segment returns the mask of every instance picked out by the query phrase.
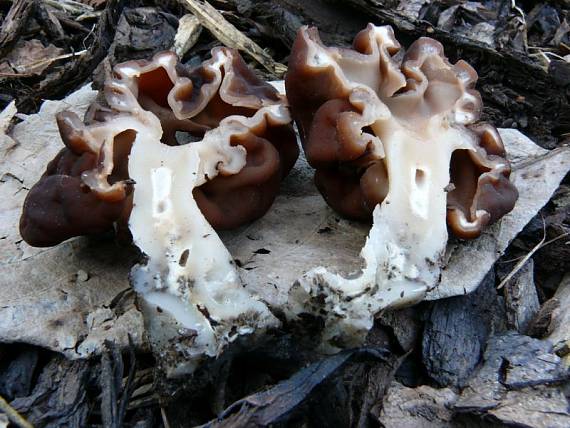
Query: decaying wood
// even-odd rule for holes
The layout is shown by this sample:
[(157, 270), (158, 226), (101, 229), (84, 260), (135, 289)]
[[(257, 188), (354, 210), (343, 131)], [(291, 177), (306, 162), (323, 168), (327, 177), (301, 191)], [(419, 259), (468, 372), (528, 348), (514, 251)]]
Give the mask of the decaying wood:
[(559, 386), (570, 379), (570, 373), (563, 365), (560, 358), (554, 354), (551, 343), (530, 338), (513, 331), (491, 337), (483, 358), (483, 364), (477, 373), (469, 382), (454, 407), (457, 412), (492, 418), (506, 424), (539, 427), (567, 427), (570, 423), (570, 414), (568, 410), (567, 401)]
[(555, 294), (554, 299), (559, 303), (558, 307), (553, 310), (551, 322), (548, 328), (549, 332), (547, 339), (551, 341), (555, 346), (557, 354), (563, 358), (566, 367), (570, 370), (570, 281), (570, 273), (566, 273), (561, 282)]
[(504, 310), (501, 306), (495, 288), (495, 272), (491, 270), (476, 291), (469, 295), (440, 300), (433, 303), (427, 314), (423, 336), (422, 349), (423, 361), (430, 377), (442, 386), (462, 387), (475, 369), (479, 362), (488, 338), (493, 332), (505, 330), (506, 322)]
[(223, 412), (218, 419), (202, 426), (205, 428), (217, 428), (242, 426), (263, 427), (286, 422), (298, 408), (301, 403), (316, 397), (318, 393), (322, 394), (325, 390), (321, 388), (353, 358), (362, 358), (381, 361), (389, 365), (389, 354), (386, 350), (370, 348), (362, 348), (343, 352), (315, 363), (298, 372), (291, 378), (276, 385), (270, 389), (247, 397), (234, 403)]
[(106, 55), (113, 39), (114, 31), (124, 6), (124, 0), (109, 0), (103, 13), (100, 17), (98, 21), (93, 44), (90, 48), (87, 55), (76, 57), (72, 63), (65, 67), (48, 75), (39, 85), (36, 91), (18, 100), (18, 106), (25, 109), (35, 105), (39, 105), (44, 98), (51, 97), (61, 97), (67, 94), (71, 89), (76, 88), (86, 81), (95, 68), (103, 59)]
[(126, 381), (123, 386), (124, 368), (124, 361), (119, 349), (113, 342), (105, 342), (106, 352), (102, 355), (101, 366), (101, 375), (99, 379), (102, 392), (101, 411), (102, 420), (105, 427), (112, 428), (122, 428), (129, 401), (133, 392), (134, 380), (136, 369), (136, 360), (133, 346), (131, 341), (129, 349), (130, 353), (129, 357), (130, 363)]
[(11, 49), (19, 39), (19, 37), (26, 28), (28, 20), (34, 9), (35, 0), (15, 0), (8, 14), (4, 19), (0, 28), (0, 58), (3, 58)]
[(39, 357), (39, 349), (24, 345), (19, 347), (15, 344), (6, 355), (1, 355), (1, 361), (9, 360), (10, 364), (3, 364), (0, 368), (0, 395), (9, 401), (17, 397), (29, 395), (33, 386), (34, 378), (34, 373), (38, 367)]
[(52, 11), (42, 2), (36, 2), (36, 11), (35, 15), (40, 24), (48, 35), (54, 44), (61, 45), (65, 39), (66, 35), (61, 23)]
[(282, 64), (275, 62), (272, 57), (265, 52), (260, 46), (238, 30), (223, 17), (224, 16), (208, 3), (194, 0), (181, 0), (181, 4), (194, 14), (207, 29), (219, 40), (226, 46), (235, 48), (246, 53), (251, 56), (265, 68), (277, 77), (282, 77), (287, 68)]
[(53, 359), (43, 368), (33, 392), (29, 396), (17, 398), (10, 403), (17, 411), (27, 418), (29, 422), (35, 426), (86, 426), (87, 419), (89, 412), (86, 385), (90, 371), (88, 361), (69, 361), (60, 356)]
[(530, 323), (538, 311), (540, 307), (539, 301), (534, 280), (534, 263), (530, 259), (526, 265), (505, 285), (505, 303), (509, 327), (518, 331), (521, 333), (526, 334)]
[(115, 64), (133, 59), (150, 58), (156, 53), (162, 51), (169, 50), (173, 45), (176, 33), (176, 28), (179, 23), (177, 18), (171, 14), (149, 7), (140, 7), (138, 8), (126, 8), (118, 21), (116, 28), (114, 37), (110, 46), (106, 59), (110, 62), (110, 66), (114, 66)]
[(377, 419), (384, 428), (416, 427), (429, 428), (452, 428), (458, 426), (453, 422), (454, 413), (452, 408), (458, 398), (457, 394), (450, 388), (438, 389), (425, 385), (415, 388), (408, 388), (397, 382), (392, 382), (384, 400), (381, 412)]

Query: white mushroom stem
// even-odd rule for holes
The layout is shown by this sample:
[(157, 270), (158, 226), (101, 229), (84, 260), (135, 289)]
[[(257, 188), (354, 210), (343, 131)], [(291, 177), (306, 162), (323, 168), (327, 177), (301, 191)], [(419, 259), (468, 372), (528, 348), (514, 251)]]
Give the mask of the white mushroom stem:
[(244, 134), (268, 121), (290, 121), (288, 111), (282, 106), (269, 106), (260, 110), (251, 118), (234, 116), (224, 119), (219, 127), (207, 133), (202, 141), (181, 146), (168, 146), (160, 142), (162, 132), (159, 122), (151, 113), (139, 110), (131, 117), (121, 116), (106, 123), (107, 130), (133, 129), (137, 133), (129, 158), (129, 176), (135, 183), (133, 206), (129, 222), (134, 242), (147, 258), (146, 263), (135, 266), (131, 273), (131, 283), (141, 299), (151, 343), (166, 356), (170, 352), (183, 352), (180, 364), (168, 374), (177, 375), (192, 371), (203, 356), (217, 356), (224, 346), (242, 334), (247, 334), (278, 324), (265, 305), (242, 286), (234, 261), (217, 234), (202, 214), (192, 195), (192, 190), (221, 173), (228, 175), (238, 173), (246, 164), (246, 150), (241, 146), (231, 146), (230, 137)]
[[(382, 142), (390, 186), (386, 199), (374, 209), (373, 224), (365, 245), (361, 251), (364, 267), (358, 276), (349, 278), (321, 267), (311, 270), (300, 279), (298, 301), (306, 301), (308, 295), (314, 297), (325, 293), (328, 308), (331, 312), (325, 330), (325, 339), (342, 338), (358, 344), (364, 335), (372, 326), (375, 314), (385, 307), (408, 305), (422, 300), (427, 291), (437, 285), (441, 268), (440, 264), (447, 242), (446, 205), (447, 195), (445, 189), (450, 180), (448, 167), (452, 152), (459, 148), (469, 148), (471, 136), (458, 128), (441, 125), (447, 120), (442, 115), (433, 117), (419, 130), (405, 127), (393, 116), (375, 121), (371, 128)], [(303, 312), (298, 306), (296, 312)]]

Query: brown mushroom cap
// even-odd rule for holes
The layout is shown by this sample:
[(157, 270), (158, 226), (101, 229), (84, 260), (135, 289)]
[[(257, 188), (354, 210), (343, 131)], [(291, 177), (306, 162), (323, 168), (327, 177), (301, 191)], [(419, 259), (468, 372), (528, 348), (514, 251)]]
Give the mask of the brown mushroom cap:
[[(443, 128), (454, 127), (460, 130), (465, 140), (464, 149), (453, 151), (450, 164), (441, 166), (450, 170), (452, 189), (448, 194), (447, 223), (454, 234), (462, 238), (473, 238), (479, 235), (485, 226), (496, 221), (512, 209), (518, 197), (517, 190), (509, 180), (510, 169), (499, 134), (490, 124), (478, 124), (481, 108), (481, 96), (474, 89), (477, 78), (475, 70), (462, 60), (452, 65), (444, 55), (443, 46), (431, 38), (421, 38), (413, 43), (406, 52), (401, 48), (390, 27), (376, 27), (370, 24), (355, 37), (352, 49), (325, 46), (320, 39), (316, 28), (301, 27), (292, 49), (285, 83), (292, 114), (298, 126), (308, 162), (315, 168), (315, 183), (329, 205), (341, 214), (352, 219), (369, 220), (375, 207), (385, 199), (390, 189), (386, 148), (382, 140), (390, 137), (394, 126), (408, 130), (415, 139), (438, 140), (432, 129), (434, 122)], [(367, 109), (377, 109), (373, 115), (367, 114)]]
[[(128, 177), (128, 157), (137, 133), (128, 128), (129, 117), (137, 115), (136, 109), (141, 107), (158, 118), (163, 131), (162, 143), (178, 146), (177, 131), (188, 133), (192, 141), (201, 140), (205, 133), (216, 128), (224, 118), (234, 115), (250, 117), (265, 106), (285, 105), (284, 98), (269, 84), (259, 79), (247, 66), (237, 51), (225, 48), (214, 48), (210, 59), (197, 68), (189, 70), (179, 63), (176, 55), (170, 52), (159, 53), (149, 61), (131, 61), (115, 66), (113, 77), (105, 83), (103, 101), (92, 105), (86, 114), (85, 123), (71, 112), (58, 113), (57, 120), (61, 136), (66, 147), (50, 164), (40, 180), (27, 195), (20, 222), (20, 232), (25, 241), (34, 246), (51, 246), (75, 236), (99, 233), (117, 227), (126, 228), (132, 204), (131, 192), (137, 187)], [(262, 216), (271, 205), (277, 193), (280, 181), (290, 170), (299, 155), (292, 124), (265, 119), (244, 135), (232, 137), (231, 144), (243, 146), (247, 152), (245, 167), (235, 175), (220, 174), (194, 190), (193, 195), (207, 220), (217, 229), (234, 228)], [(125, 119), (125, 129), (120, 128), (121, 118)]]

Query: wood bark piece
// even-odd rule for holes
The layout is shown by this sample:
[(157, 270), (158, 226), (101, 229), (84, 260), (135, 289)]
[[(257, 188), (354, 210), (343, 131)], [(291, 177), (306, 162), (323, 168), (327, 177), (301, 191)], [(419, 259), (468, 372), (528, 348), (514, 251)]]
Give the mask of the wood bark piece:
[(35, 11), (36, 18), (52, 41), (57, 43), (58, 45), (62, 43), (66, 37), (66, 36), (61, 23), (55, 15), (46, 5), (43, 1), (39, 2), (36, 2), (36, 13)]
[(563, 357), (566, 367), (570, 368), (570, 273), (566, 273), (553, 298), (559, 302), (558, 308), (554, 309), (552, 319), (549, 328), (549, 334), (546, 338), (551, 341), (559, 351), (557, 351), (559, 356)]
[(155, 8), (147, 7), (142, 7), (138, 8), (125, 8), (122, 15), (118, 21), (114, 37), (107, 56), (113, 66), (118, 63), (133, 59), (150, 58), (158, 52), (170, 49), (173, 43), (175, 37), (178, 20), (175, 16)]
[(70, 90), (81, 86), (107, 54), (115, 33), (115, 29), (119, 19), (122, 15), (124, 4), (124, 0), (109, 0), (96, 25), (94, 41), (88, 50), (88, 54), (77, 57), (76, 59), (60, 69), (49, 74), (32, 94), (22, 97), (18, 101), (18, 105), (21, 110), (32, 111), (34, 106), (39, 104), (44, 99), (64, 97)]
[(534, 339), (512, 331), (491, 337), (484, 355), (482, 367), (470, 380), (454, 407), (457, 412), (489, 417), (509, 425), (535, 427), (567, 427), (570, 423), (570, 416), (566, 399), (558, 386), (570, 380), (570, 372), (563, 365), (560, 358), (553, 353), (551, 343)]
[(526, 335), (530, 323), (538, 311), (540, 307), (538, 296), (534, 280), (534, 264), (531, 258), (523, 267), (505, 286), (505, 302), (509, 327), (514, 329)]
[(223, 44), (229, 47), (235, 48), (245, 52), (252, 57), (265, 68), (276, 76), (281, 77), (285, 72), (287, 68), (285, 65), (275, 62), (271, 56), (266, 53), (263, 49), (248, 37), (243, 34), (223, 17), (224, 16), (208, 3), (194, 0), (181, 0), (181, 4), (194, 14), (207, 29)]
[(436, 389), (426, 385), (415, 388), (408, 388), (397, 382), (392, 382), (384, 399), (382, 410), (378, 418), (381, 425), (386, 428), (414, 427), (431, 428), (450, 428), (458, 426), (453, 421), (454, 414), (452, 407), (459, 397), (450, 388)]
[(348, 350), (314, 363), (296, 373), (291, 378), (281, 382), (269, 389), (249, 396), (232, 404), (217, 419), (202, 426), (202, 428), (216, 428), (241, 426), (256, 427), (265, 427), (281, 423), (286, 423), (298, 407), (321, 392), (331, 378), (345, 367), (350, 360), (358, 358), (378, 361), (389, 367), (393, 364), (392, 358), (386, 350), (374, 348), (360, 348), (352, 350)]
[(468, 296), (461, 296), (440, 300), (433, 303), (427, 315), (422, 342), (422, 359), (429, 376), (442, 386), (463, 387), (479, 363), (489, 336), (494, 332), (504, 330), (506, 322), (504, 311), (499, 301), (495, 286), (495, 275), (492, 269), (477, 290)]
[(12, 48), (19, 39), (20, 34), (26, 29), (27, 22), (33, 11), (35, 0), (15, 0), (13, 3), (0, 28), (0, 58), (3, 58)]
[[(3, 367), (0, 367), (0, 395), (8, 400), (21, 396), (26, 396), (30, 394), (33, 383), (33, 378), (35, 370), (38, 364), (39, 356), (39, 349), (27, 346), (19, 347), (15, 346), (7, 352), (7, 356), (2, 356)], [(11, 361), (6, 365), (6, 360)]]
[(61, 356), (52, 359), (43, 369), (40, 374), (33, 392), (29, 396), (17, 398), (10, 403), (18, 412), (25, 416), (32, 426), (40, 427), (63, 426), (75, 427), (86, 426), (89, 409), (87, 401), (87, 391), (85, 387), (90, 370), (88, 361), (70, 361)]

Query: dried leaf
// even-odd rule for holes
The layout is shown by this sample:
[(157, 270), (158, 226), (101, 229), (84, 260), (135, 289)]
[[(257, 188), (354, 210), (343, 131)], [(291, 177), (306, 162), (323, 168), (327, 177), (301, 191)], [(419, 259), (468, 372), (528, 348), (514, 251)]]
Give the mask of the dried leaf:
[(28, 41), (20, 40), (12, 51), (4, 58), (0, 64), (0, 77), (4, 75), (13, 76), (24, 76), (39, 75), (55, 61), (61, 58), (63, 50), (50, 44), (46, 48), (39, 40), (33, 40)]

